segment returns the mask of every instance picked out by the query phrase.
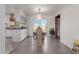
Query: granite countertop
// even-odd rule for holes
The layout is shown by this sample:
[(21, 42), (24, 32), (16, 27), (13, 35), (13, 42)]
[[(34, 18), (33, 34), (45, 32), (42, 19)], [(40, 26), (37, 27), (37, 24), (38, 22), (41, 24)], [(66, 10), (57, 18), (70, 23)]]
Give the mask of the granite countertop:
[(10, 30), (17, 30), (18, 29), (19, 30), (24, 29), (28, 29), (28, 27), (5, 27), (5, 29)]

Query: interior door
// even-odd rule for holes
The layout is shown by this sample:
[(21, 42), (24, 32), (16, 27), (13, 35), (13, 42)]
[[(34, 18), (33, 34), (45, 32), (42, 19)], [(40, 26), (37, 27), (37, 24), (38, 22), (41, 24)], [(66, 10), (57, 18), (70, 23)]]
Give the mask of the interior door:
[(60, 38), (60, 14), (56, 16), (55, 19), (55, 38), (61, 39)]

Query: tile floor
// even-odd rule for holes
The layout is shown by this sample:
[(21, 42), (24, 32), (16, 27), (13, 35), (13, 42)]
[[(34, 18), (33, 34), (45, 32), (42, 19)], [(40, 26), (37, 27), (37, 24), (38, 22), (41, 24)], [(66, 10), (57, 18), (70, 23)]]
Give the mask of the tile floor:
[(14, 51), (10, 54), (71, 54), (71, 50), (66, 46), (58, 40), (57, 40), (52, 37), (45, 37), (45, 39), (42, 47), (36, 47), (36, 43), (35, 45), (36, 41), (37, 40), (35, 40), (31, 37), (28, 38), (23, 41), (24, 42), (13, 43), (13, 47)]

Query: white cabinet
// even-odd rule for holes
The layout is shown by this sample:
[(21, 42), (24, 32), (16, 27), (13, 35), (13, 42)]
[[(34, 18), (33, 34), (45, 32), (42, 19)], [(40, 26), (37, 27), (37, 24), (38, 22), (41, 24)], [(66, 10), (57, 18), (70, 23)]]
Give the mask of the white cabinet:
[(23, 38), (26, 38), (27, 36), (27, 29), (11, 29), (13, 30), (9, 29), (6, 29), (6, 36), (8, 37), (12, 37), (13, 41), (16, 42), (20, 42), (25, 39)]
[(11, 35), (13, 39), (14, 42), (20, 42), (21, 40), (21, 30), (19, 30), (15, 29), (17, 30), (12, 30), (11, 34), (12, 33)]
[(22, 31), (21, 29), (21, 38), (22, 40), (27, 37), (27, 29), (23, 29)]

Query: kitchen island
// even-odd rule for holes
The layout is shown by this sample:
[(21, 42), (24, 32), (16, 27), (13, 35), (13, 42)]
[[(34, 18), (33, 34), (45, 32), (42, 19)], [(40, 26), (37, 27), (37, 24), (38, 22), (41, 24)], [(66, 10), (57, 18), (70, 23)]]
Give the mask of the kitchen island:
[(6, 29), (6, 37), (12, 37), (14, 43), (15, 42), (20, 42), (24, 40), (28, 35), (27, 30), (28, 32), (28, 28), (26, 27), (15, 27), (13, 28), (9, 27), (4, 28)]

